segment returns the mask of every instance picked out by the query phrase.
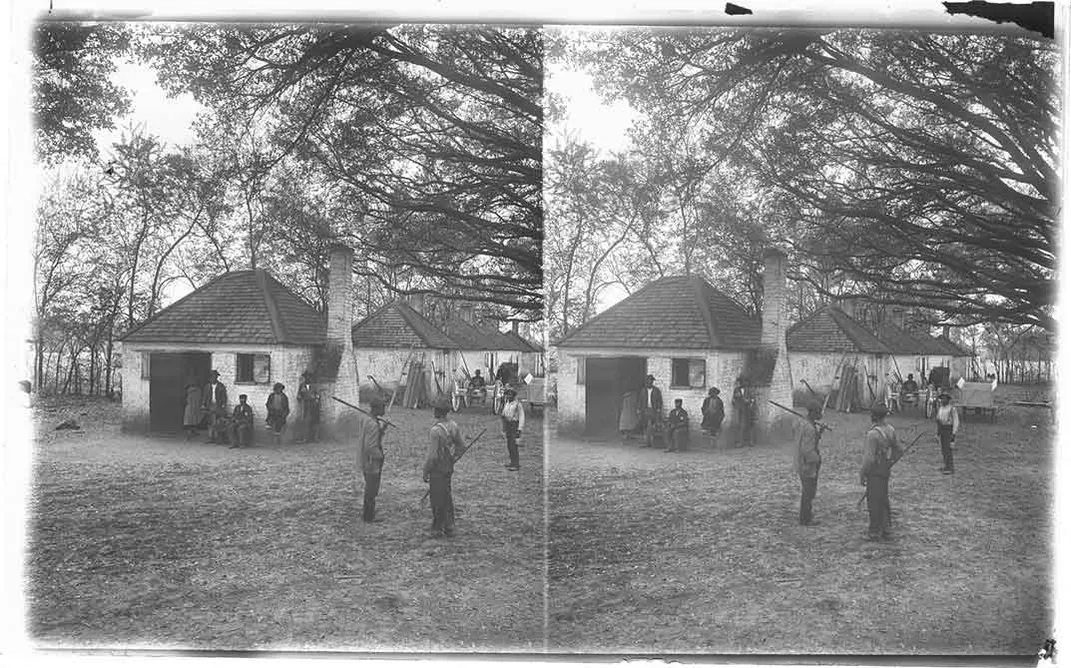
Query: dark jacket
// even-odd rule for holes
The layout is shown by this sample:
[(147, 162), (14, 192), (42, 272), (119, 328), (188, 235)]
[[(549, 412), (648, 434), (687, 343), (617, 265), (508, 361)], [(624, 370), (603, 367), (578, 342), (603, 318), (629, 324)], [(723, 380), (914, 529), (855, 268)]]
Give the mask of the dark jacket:
[(663, 407), (662, 394), (658, 387), (652, 387), (650, 406), (648, 403), (648, 389), (646, 386), (639, 389), (639, 393), (638, 410), (642, 413), (650, 409), (660, 413)]
[(675, 408), (668, 414), (668, 427), (671, 432), (677, 429), (687, 429), (689, 421), (687, 412), (682, 408)]
[(725, 417), (724, 403), (720, 396), (712, 395), (705, 398), (702, 407), (703, 420), (701, 424), (705, 427), (710, 426), (720, 425)]
[(282, 405), (280, 410), (273, 410), (272, 403), (277, 393), (273, 392), (268, 395), (265, 406), (269, 414), (278, 414), (284, 416), (288, 416), (290, 411), (288, 396), (284, 393), (278, 393), (282, 400)]
[(226, 409), (228, 402), (226, 386), (221, 382), (217, 382), (213, 388), (213, 383), (209, 383), (204, 387), (203, 397), (204, 407), (211, 409)]
[(239, 403), (234, 408), (232, 416), (236, 424), (247, 425), (252, 425), (254, 415), (252, 407), (248, 404)]

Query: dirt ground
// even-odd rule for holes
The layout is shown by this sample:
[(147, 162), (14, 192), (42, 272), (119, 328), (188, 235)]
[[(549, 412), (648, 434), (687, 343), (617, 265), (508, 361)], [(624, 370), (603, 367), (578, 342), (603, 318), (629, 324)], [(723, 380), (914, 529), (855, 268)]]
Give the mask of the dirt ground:
[[(1007, 406), (993, 424), (969, 414), (957, 441), (955, 475), (940, 475), (941, 455), (931, 422), (916, 414), (891, 417), (903, 440), (910, 442), (920, 430), (927, 433), (894, 470), (890, 488), (895, 538), (887, 544), (864, 541), (867, 511), (857, 504), (864, 489), (857, 483), (861, 438), (870, 421), (867, 414), (827, 414), (836, 431), (823, 438), (823, 461), (815, 510), (818, 527), (798, 526), (799, 480), (793, 468), (794, 443), (715, 451), (702, 444), (685, 454), (670, 454), (617, 440), (599, 442), (551, 437), (548, 447), (549, 567), (549, 650), (572, 652), (688, 653), (873, 653), (1033, 655), (1051, 634), (1052, 418), (1042, 410)], [(1030, 391), (1001, 387), (1001, 405)]]
[[(29, 634), (40, 647), (126, 647), (241, 649), (331, 649), (433, 651), (542, 651), (544, 644), (544, 517), (542, 424), (535, 418), (524, 435), (520, 473), (506, 471), (507, 454), (497, 418), (474, 408), (454, 416), (467, 437), (488, 426), (484, 439), (457, 464), (454, 483), (458, 535), (451, 539), (430, 537), (431, 509), (418, 503), (426, 488), (420, 474), (432, 412), (395, 409), (389, 417), (400, 426), (385, 439), (386, 462), (377, 511), (384, 523), (369, 525), (359, 521), (356, 450), (351, 444), (265, 445), (243, 451), (177, 438), (136, 437), (119, 433), (116, 404), (90, 403), (38, 406), (34, 477), (28, 522), (27, 585)], [(82, 431), (52, 431), (67, 416), (80, 420)]]

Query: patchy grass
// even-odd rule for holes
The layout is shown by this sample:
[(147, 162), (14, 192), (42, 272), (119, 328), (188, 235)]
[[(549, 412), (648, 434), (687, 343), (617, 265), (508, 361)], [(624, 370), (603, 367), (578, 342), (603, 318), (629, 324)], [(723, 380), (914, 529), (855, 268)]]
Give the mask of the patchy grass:
[[(633, 444), (553, 439), (549, 451), (549, 647), (551, 651), (612, 652), (1034, 654), (1051, 632), (1052, 428), (1047, 412), (1009, 406), (990, 424), (969, 415), (958, 439), (955, 476), (940, 475), (941, 453), (931, 422), (917, 416), (893, 416), (902, 440), (910, 441), (919, 429), (928, 433), (894, 470), (890, 491), (896, 537), (890, 544), (863, 541), (868, 515), (857, 503), (863, 491), (857, 480), (862, 435), (870, 423), (867, 415), (826, 414), (837, 430), (823, 439), (823, 464), (815, 510), (818, 527), (798, 526), (799, 482), (793, 468), (793, 443), (714, 452), (704, 448), (680, 455), (639, 449)], [(997, 399), (1004, 405), (1013, 399), (1005, 389)]]
[[(30, 635), (41, 646), (267, 649), (305, 648), (422, 651), (543, 650), (544, 525), (541, 422), (534, 419), (525, 435), (520, 473), (506, 472), (507, 454), (496, 418), (474, 409), (455, 416), (467, 436), (489, 427), (482, 441), (458, 463), (454, 484), (458, 534), (454, 539), (430, 538), (431, 509), (420, 506), (422, 458), (432, 420), (430, 411), (395, 409), (385, 445), (387, 459), (376, 513), (386, 521), (368, 526), (359, 520), (361, 485), (356, 450), (350, 443), (268, 446), (242, 450), (165, 438), (135, 437), (119, 434), (115, 404), (40, 405), (26, 568)], [(55, 424), (72, 415), (82, 423), (84, 432), (50, 431)]]

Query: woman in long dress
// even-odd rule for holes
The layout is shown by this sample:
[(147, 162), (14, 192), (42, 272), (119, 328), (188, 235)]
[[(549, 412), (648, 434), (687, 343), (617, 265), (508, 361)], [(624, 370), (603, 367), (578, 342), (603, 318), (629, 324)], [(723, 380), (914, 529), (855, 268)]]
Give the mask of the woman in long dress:
[(203, 418), (201, 409), (202, 403), (202, 390), (200, 385), (195, 378), (189, 377), (185, 386), (184, 403), (184, 414), (183, 421), (184, 429), (187, 439), (195, 435), (198, 428)]

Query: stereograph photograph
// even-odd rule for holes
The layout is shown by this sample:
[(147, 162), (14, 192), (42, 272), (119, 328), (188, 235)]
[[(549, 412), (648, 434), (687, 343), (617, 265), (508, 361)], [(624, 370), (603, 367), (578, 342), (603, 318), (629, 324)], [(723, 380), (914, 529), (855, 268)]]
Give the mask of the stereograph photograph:
[(20, 649), (31, 652), (106, 650), (452, 658), (574, 661), (597, 656), (730, 657), (960, 657), (1029, 663), (1055, 659), (1057, 280), (1065, 25), (1049, 3), (1014, 13), (972, 18), (938, 7), (930, 24), (752, 19), (734, 4), (675, 21), (603, 16), (587, 25), (531, 20), (313, 16), (182, 21), (46, 11), (24, 25), (28, 156), (18, 164), (34, 181), (24, 250), (10, 244), (12, 313), (27, 314), (13, 351), (12, 403), (27, 438), (5, 444), (26, 453), (24, 511), (9, 518), (6, 536), (22, 544)]

